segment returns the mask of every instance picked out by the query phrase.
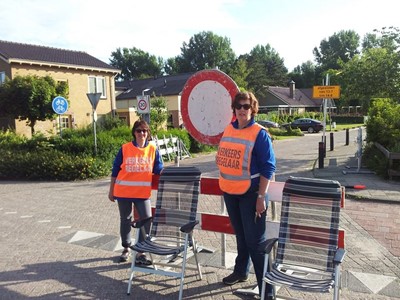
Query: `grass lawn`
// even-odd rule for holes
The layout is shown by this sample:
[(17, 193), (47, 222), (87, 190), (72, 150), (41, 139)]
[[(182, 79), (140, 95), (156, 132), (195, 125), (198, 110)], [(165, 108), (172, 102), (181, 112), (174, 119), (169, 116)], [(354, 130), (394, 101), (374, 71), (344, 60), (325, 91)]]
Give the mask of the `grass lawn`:
[[(275, 140), (279, 140), (290, 139), (296, 137), (303, 136), (305, 132), (304, 131), (302, 135), (298, 134), (288, 135), (285, 129), (274, 129), (270, 130), (270, 132), (273, 136)], [(359, 128), (357, 127), (365, 126), (365, 124), (337, 124), (335, 129), (333, 128), (328, 124), (326, 128), (326, 132), (338, 131), (348, 129)], [(282, 131), (282, 135), (279, 134), (280, 131)]]
[(328, 124), (326, 128), (326, 131), (338, 131), (347, 129), (351, 129), (361, 127), (366, 125), (364, 124), (336, 124), (336, 128), (330, 128), (332, 127)]

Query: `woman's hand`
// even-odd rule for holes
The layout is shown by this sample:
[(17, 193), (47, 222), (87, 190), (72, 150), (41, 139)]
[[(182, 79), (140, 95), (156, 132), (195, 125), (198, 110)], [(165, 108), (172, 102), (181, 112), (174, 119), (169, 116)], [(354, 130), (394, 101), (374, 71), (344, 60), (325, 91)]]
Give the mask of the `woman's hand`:
[(265, 212), (266, 210), (266, 208), (265, 197), (262, 198), (258, 197), (256, 203), (256, 213), (257, 217), (261, 217), (261, 214)]
[(115, 199), (113, 195), (113, 191), (110, 190), (108, 195), (108, 199), (112, 202), (115, 202)]

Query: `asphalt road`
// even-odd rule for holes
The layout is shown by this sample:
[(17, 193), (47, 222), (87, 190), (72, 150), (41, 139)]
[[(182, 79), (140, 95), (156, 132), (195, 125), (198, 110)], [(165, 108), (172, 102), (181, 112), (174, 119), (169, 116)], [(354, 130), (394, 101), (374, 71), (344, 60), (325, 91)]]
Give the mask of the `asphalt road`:
[[(284, 181), (290, 176), (313, 177), (312, 172), (313, 166), (318, 158), (318, 148), (323, 136), (323, 132), (310, 134), (306, 133), (303, 137), (295, 137), (287, 139), (274, 141), (274, 148), (277, 162), (276, 181)], [(181, 165), (190, 164), (196, 164), (201, 170), (205, 176), (212, 177), (218, 177), (218, 171), (214, 161), (215, 159), (215, 153), (212, 153), (186, 160), (179, 161)], [(346, 131), (342, 130), (334, 133), (334, 144), (344, 144), (346, 140)], [(327, 141), (327, 151), (329, 150), (330, 144), (330, 132), (326, 132), (325, 136)]]

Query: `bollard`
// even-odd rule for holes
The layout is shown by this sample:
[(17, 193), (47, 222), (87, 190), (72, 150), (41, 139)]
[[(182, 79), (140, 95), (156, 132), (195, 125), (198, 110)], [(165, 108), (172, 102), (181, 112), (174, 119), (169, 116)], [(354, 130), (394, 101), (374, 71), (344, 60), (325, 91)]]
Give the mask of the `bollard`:
[(347, 127), (346, 132), (346, 145), (345, 143), (346, 146), (349, 145), (349, 130)]
[(326, 142), (326, 136), (324, 136), (323, 139), (323, 146), (324, 144), (323, 153), (323, 158), (326, 158), (326, 147), (327, 143)]
[(324, 167), (324, 150), (325, 146), (323, 142), (319, 142), (318, 155), (318, 159), (319, 163), (318, 167), (319, 169), (323, 169)]
[(332, 131), (330, 134), (330, 151), (333, 151), (334, 149), (334, 134)]

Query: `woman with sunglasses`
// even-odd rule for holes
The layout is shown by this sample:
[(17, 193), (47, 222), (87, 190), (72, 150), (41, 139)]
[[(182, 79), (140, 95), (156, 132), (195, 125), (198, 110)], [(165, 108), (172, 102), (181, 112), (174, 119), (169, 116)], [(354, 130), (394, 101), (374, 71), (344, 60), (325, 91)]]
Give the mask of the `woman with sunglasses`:
[[(264, 263), (264, 253), (260, 246), (266, 239), (266, 212), (267, 208), (266, 195), (270, 181), (275, 171), (275, 157), (270, 136), (267, 129), (256, 123), (254, 117), (258, 111), (258, 101), (251, 92), (240, 92), (235, 95), (232, 103), (232, 107), (236, 120), (227, 126), (221, 139), (216, 157), (216, 163), (220, 171), (219, 180), (219, 185), (224, 194), (224, 200), (230, 220), (235, 232), (237, 244), (237, 255), (233, 273), (223, 279), (224, 284), (231, 285), (241, 282), (247, 281), (250, 265), (250, 259), (252, 261), (260, 293), (261, 291)], [(273, 299), (272, 287), (267, 285), (266, 299)]]
[[(152, 174), (160, 174), (163, 168), (163, 163), (160, 155), (156, 147), (153, 143), (149, 143), (150, 137), (150, 129), (147, 123), (143, 120), (138, 120), (134, 124), (132, 129), (133, 141), (122, 145), (114, 161), (109, 192), (109, 200), (113, 202), (117, 199), (120, 217), (120, 235), (122, 241), (123, 251), (120, 257), (120, 262), (126, 262), (129, 258), (130, 254), (131, 236), (131, 225), (133, 214), (132, 206), (133, 204), (141, 219), (145, 219), (151, 216), (151, 190)], [(150, 265), (151, 261), (147, 259), (143, 253), (138, 253), (136, 257), (136, 264)], [(146, 233), (149, 233), (150, 223), (145, 229)], [(140, 242), (145, 238), (140, 234)]]

